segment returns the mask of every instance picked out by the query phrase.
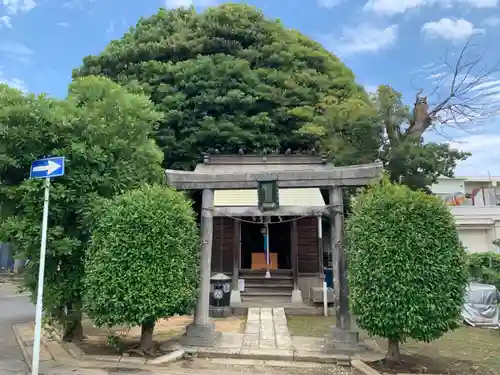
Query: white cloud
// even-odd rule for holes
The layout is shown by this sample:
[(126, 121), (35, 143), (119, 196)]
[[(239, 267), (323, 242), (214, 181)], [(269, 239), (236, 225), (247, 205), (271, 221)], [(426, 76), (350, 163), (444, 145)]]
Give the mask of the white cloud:
[(344, 1), (342, 0), (318, 0), (318, 6), (323, 8), (327, 8), (330, 9), (335, 7), (339, 5)]
[(65, 22), (59, 22), (55, 24), (62, 27), (69, 27), (69, 24)]
[(481, 24), (485, 26), (490, 26), (492, 27), (500, 25), (500, 17), (489, 17), (482, 21)]
[(365, 85), (364, 87), (365, 91), (369, 94), (376, 94), (378, 91), (378, 86), (374, 85)]
[(402, 13), (410, 9), (417, 8), (426, 5), (428, 0), (370, 0), (364, 5), (365, 10), (369, 10), (379, 14), (392, 15)]
[(6, 77), (4, 73), (1, 69), (1, 66), (0, 69), (0, 83), (2, 84), (6, 84), (13, 88), (15, 88), (24, 92), (27, 92), (26, 88), (25, 83), (21, 80), (17, 78), (10, 78)]
[(12, 28), (11, 19), (9, 16), (1, 16), (0, 19), (0, 28), (4, 27), (7, 28)]
[(31, 10), (37, 6), (36, 2), (33, 0), (1, 0), (2, 5), (5, 7), (8, 13), (14, 15), (20, 12), (26, 12)]
[(22, 44), (16, 42), (7, 41), (3, 42), (0, 42), (0, 54), (9, 58), (17, 61), (24, 64), (29, 64), (32, 60), (33, 55), (34, 51)]
[(447, 74), (446, 72), (437, 72), (439, 73), (434, 73), (425, 78), (426, 79), (436, 81), (440, 81), (442, 79), (446, 78)]
[(0, 43), (0, 52), (3, 52), (9, 54), (27, 56), (34, 54), (34, 51), (30, 49), (21, 43), (6, 41)]
[(447, 8), (453, 7), (459, 5), (475, 8), (494, 8), (499, 4), (500, 0), (368, 0), (364, 7), (365, 10), (372, 11), (378, 14), (390, 16), (406, 12), (408, 10), (431, 6), (439, 6)]
[(484, 29), (477, 28), (470, 22), (464, 19), (459, 19), (455, 20), (447, 18), (443, 18), (438, 21), (426, 22), (421, 29), (422, 33), (429, 37), (437, 37), (453, 41), (464, 41), (474, 34), (485, 33)]
[(182, 7), (191, 7), (189, 6), (205, 7), (212, 6), (217, 4), (217, 0), (165, 0), (165, 8), (170, 9), (172, 9)]
[(378, 28), (368, 25), (362, 25), (352, 28), (344, 28), (340, 37), (338, 38), (332, 35), (325, 35), (320, 38), (327, 48), (338, 55), (343, 57), (359, 53), (372, 53), (389, 48), (394, 45), (398, 38), (399, 29), (397, 24), (383, 28)]
[(113, 34), (115, 30), (114, 22), (112, 21), (111, 20), (107, 27), (106, 32), (109, 35)]

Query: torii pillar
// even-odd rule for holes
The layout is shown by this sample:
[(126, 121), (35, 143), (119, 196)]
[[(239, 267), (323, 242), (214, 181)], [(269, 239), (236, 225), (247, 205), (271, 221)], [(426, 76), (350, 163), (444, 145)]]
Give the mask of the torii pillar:
[(201, 221), (201, 240), (200, 263), (200, 280), (197, 303), (193, 322), (186, 327), (186, 334), (181, 341), (186, 346), (200, 346), (205, 347), (214, 345), (220, 337), (220, 332), (215, 331), (215, 325), (210, 323), (209, 314), (209, 306), (211, 267), (213, 236), (213, 219), (214, 193), (214, 189), (203, 189), (202, 194)]
[(334, 301), (336, 316), (336, 325), (333, 330), (333, 337), (326, 341), (332, 341), (334, 348), (347, 350), (352, 349), (358, 349), (359, 333), (351, 328), (351, 316), (349, 308), (349, 294), (347, 274), (347, 260), (344, 245), (344, 211), (342, 187), (340, 186), (329, 187), (329, 199), (331, 207), (330, 226), (330, 242), (333, 253), (333, 257), (332, 261), (333, 265)]

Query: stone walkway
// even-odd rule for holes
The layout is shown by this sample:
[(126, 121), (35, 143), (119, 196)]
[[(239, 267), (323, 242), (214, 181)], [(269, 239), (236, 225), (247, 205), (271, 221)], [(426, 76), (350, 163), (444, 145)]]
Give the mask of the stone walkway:
[[(323, 375), (323, 365), (327, 365), (330, 374), (353, 374), (350, 370), (343, 370), (343, 366), (347, 366), (351, 363), (351, 359), (357, 359), (373, 361), (383, 358), (383, 353), (379, 350), (369, 349), (359, 353), (340, 353), (332, 350), (329, 345), (325, 345), (325, 337), (307, 337), (291, 336), (288, 329), (286, 316), (283, 308), (249, 308), (247, 316), (245, 333), (221, 332), (221, 338), (214, 347), (185, 347), (186, 352), (202, 361), (206, 358), (240, 362), (245, 361), (250, 367), (257, 366), (265, 369), (271, 367), (283, 367), (284, 361), (292, 367), (301, 362), (308, 368), (310, 363), (321, 366), (306, 374), (315, 375)], [(82, 357), (80, 351), (74, 344), (68, 343), (64, 347), (56, 341), (45, 338), (41, 347), (40, 362), (41, 373), (49, 375), (58, 375), (61, 368), (65, 366), (71, 366), (82, 369), (101, 368), (113, 368), (142, 369), (156, 372), (160, 369), (147, 359), (133, 356), (123, 357), (119, 355), (96, 355), (86, 354)], [(27, 362), (31, 364), (31, 354), (33, 343), (34, 325), (32, 323), (14, 325), (14, 332), (19, 345)], [(170, 364), (163, 368), (168, 371), (177, 369), (175, 364)], [(180, 338), (176, 336), (165, 343), (174, 343)], [(87, 375), (84, 371), (74, 375)], [(88, 375), (106, 375), (101, 373), (93, 373)], [(298, 374), (302, 372), (293, 372), (289, 374)], [(177, 364), (182, 367), (183, 361)], [(266, 373), (276, 375), (271, 371)]]
[(292, 339), (288, 330), (286, 316), (283, 308), (250, 308), (248, 311), (246, 327), (243, 340), (243, 349), (267, 349), (272, 350), (276, 349), (289, 350), (293, 349)]

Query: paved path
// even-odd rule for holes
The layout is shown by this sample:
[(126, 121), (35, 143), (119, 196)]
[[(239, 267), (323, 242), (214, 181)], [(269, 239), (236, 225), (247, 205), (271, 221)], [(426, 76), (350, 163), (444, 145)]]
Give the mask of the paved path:
[(17, 287), (7, 283), (0, 283), (0, 375), (11, 375), (24, 374), (28, 372), (28, 367), (24, 360), (20, 349), (15, 338), (12, 328), (12, 324), (23, 323), (34, 319), (34, 307), (30, 302), (29, 297), (16, 295)]
[(288, 330), (286, 316), (283, 308), (249, 308), (248, 313), (246, 327), (243, 340), (243, 349), (273, 349), (292, 350), (293, 348), (291, 337)]

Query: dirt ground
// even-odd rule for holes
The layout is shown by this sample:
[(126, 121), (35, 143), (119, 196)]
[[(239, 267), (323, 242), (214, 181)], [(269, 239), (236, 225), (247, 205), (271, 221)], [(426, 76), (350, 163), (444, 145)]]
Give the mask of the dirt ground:
[[(382, 362), (369, 364), (379, 371), (391, 374), (401, 373), (463, 375), (500, 375), (500, 331), (475, 328), (471, 327), (462, 327), (454, 331), (447, 333), (440, 339), (428, 344), (410, 341), (401, 345), (403, 357), (402, 365), (389, 365)], [(329, 334), (336, 320), (332, 317), (320, 317), (288, 316), (288, 323), (291, 334), (297, 336), (311, 336), (322, 337)], [(386, 350), (386, 340), (379, 338), (375, 338), (382, 349)], [(361, 337), (367, 337), (366, 333), (360, 330)]]
[(311, 363), (279, 363), (273, 361), (272, 365), (269, 365), (264, 362), (261, 364), (255, 364), (260, 361), (250, 360), (226, 359), (192, 359), (192, 360), (176, 362), (169, 365), (167, 369), (175, 373), (179, 370), (188, 369), (192, 369), (194, 374), (202, 373), (206, 375), (275, 375), (363, 375), (352, 368), (333, 365), (323, 365)]
[[(82, 342), (77, 344), (84, 353), (91, 355), (111, 355), (124, 352), (139, 345), (141, 328), (139, 327), (128, 328), (126, 327), (114, 327), (110, 329), (96, 327), (88, 320), (84, 320), (83, 324), (84, 328), (85, 338)], [(155, 326), (153, 337), (157, 351), (157, 355), (164, 354), (158, 350), (161, 344), (177, 336), (184, 334), (186, 326), (193, 321), (193, 316), (177, 316), (167, 319), (163, 319), (158, 321)], [(221, 332), (227, 332), (242, 333), (245, 327), (246, 317), (240, 316), (233, 316), (227, 318), (213, 319), (216, 329)], [(110, 344), (108, 337), (113, 336), (118, 338), (117, 344)]]

